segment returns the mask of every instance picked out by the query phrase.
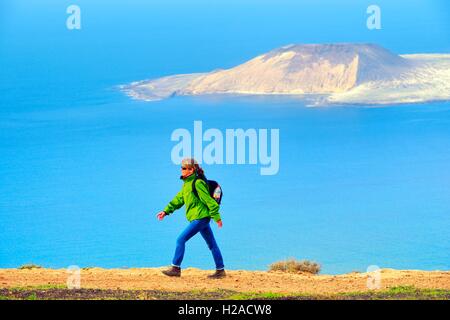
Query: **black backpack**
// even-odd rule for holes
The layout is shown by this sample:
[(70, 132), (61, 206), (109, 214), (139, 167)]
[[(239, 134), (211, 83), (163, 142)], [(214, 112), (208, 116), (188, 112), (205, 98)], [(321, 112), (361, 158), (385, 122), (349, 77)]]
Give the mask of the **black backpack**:
[(209, 180), (203, 175), (201, 176), (196, 176), (193, 182), (192, 186), (192, 190), (194, 194), (198, 199), (200, 197), (199, 196), (195, 185), (197, 180), (200, 179), (206, 182), (210, 196), (220, 205), (222, 199), (223, 193), (223, 191), (221, 187), (218, 182), (213, 180)]

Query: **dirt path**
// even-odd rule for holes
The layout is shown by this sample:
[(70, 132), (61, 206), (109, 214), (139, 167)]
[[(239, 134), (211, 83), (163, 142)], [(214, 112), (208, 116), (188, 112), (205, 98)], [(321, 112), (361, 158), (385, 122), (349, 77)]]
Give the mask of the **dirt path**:
[[(353, 273), (335, 276), (327, 275), (288, 274), (276, 272), (238, 271), (227, 271), (228, 276), (220, 280), (210, 280), (205, 277), (211, 272), (195, 269), (184, 269), (181, 278), (171, 278), (161, 275), (161, 268), (137, 269), (107, 269), (94, 268), (81, 270), (81, 288), (136, 290), (152, 290), (176, 292), (184, 292), (196, 290), (206, 291), (227, 290), (238, 292), (306, 293), (313, 294), (324, 294), (350, 292), (367, 291), (368, 273)], [(396, 286), (412, 286), (422, 289), (450, 289), (450, 271), (423, 271), (382, 269), (381, 274), (381, 291)], [(0, 269), (0, 288), (28, 287), (33, 286), (65, 286), (68, 274), (66, 269), (33, 269), (29, 270), (7, 269)]]

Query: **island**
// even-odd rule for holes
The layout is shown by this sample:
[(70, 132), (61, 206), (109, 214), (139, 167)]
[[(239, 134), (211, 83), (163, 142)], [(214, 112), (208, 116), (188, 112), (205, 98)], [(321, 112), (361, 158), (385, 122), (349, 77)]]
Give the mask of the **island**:
[(376, 44), (337, 43), (339, 44), (293, 44), (281, 47), (261, 55), (230, 69), (217, 69), (212, 72), (171, 75), (160, 78), (140, 81), (121, 86), (122, 90), (132, 98), (153, 101), (179, 96), (221, 94), (242, 95), (291, 95), (302, 98), (307, 97), (316, 104), (387, 104), (412, 103), (450, 100), (450, 54), (410, 54), (398, 55)]

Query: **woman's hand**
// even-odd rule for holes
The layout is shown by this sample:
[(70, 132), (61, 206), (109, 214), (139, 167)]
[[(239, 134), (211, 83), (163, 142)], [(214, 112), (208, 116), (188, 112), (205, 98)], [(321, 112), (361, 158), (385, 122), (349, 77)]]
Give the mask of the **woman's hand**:
[(222, 228), (223, 225), (222, 220), (218, 220), (220, 221), (217, 221), (218, 228)]
[(159, 221), (163, 220), (163, 218), (167, 215), (166, 212), (162, 211), (158, 213), (157, 216), (158, 220), (161, 220)]

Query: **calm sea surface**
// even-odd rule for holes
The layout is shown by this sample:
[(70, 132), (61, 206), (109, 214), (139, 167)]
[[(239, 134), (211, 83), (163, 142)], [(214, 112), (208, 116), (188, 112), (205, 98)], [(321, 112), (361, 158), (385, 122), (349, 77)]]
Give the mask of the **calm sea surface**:
[[(363, 271), (371, 264), (389, 268), (432, 269), (450, 269), (450, 102), (377, 108), (356, 106), (310, 108), (300, 100), (287, 97), (213, 97), (177, 98), (156, 102), (132, 101), (117, 89), (117, 85), (147, 78), (233, 66), (272, 48), (292, 42), (359, 41), (363, 40), (377, 42), (401, 53), (449, 50), (437, 33), (424, 37), (424, 45), (412, 48), (398, 42), (393, 35), (375, 36), (356, 31), (346, 37), (338, 36), (352, 29), (350, 22), (342, 20), (341, 31), (324, 31), (302, 36), (292, 27), (302, 28), (301, 22), (291, 22), (289, 10), (276, 12), (274, 21), (267, 21), (276, 30), (261, 28), (266, 37), (255, 37), (254, 24), (270, 14), (270, 7), (260, 9), (245, 22), (242, 18), (251, 8), (236, 16), (231, 9), (206, 7), (200, 12), (182, 6), (150, 7), (138, 1), (125, 8), (80, 1), (83, 17), (82, 31), (65, 30), (65, 8), (71, 3), (46, 1), (41, 5), (18, 1), (6, 1), (0, 8), (0, 129), (0, 268), (15, 267), (30, 262), (48, 267), (153, 267), (170, 264), (176, 238), (187, 223), (182, 209), (160, 223), (154, 217), (180, 189), (179, 167), (171, 163), (171, 132), (179, 127), (193, 130), (193, 120), (202, 120), (204, 129), (251, 128), (276, 128), (280, 130), (280, 170), (276, 176), (261, 176), (256, 165), (224, 165), (204, 166), (208, 176), (219, 181), (224, 189), (222, 212), (224, 229), (214, 229), (228, 269), (265, 269), (271, 262), (290, 257), (314, 260), (322, 264), (324, 273)], [(199, 235), (188, 243), (184, 266), (213, 268), (212, 256)], [(235, 24), (226, 19), (233, 15)]]

